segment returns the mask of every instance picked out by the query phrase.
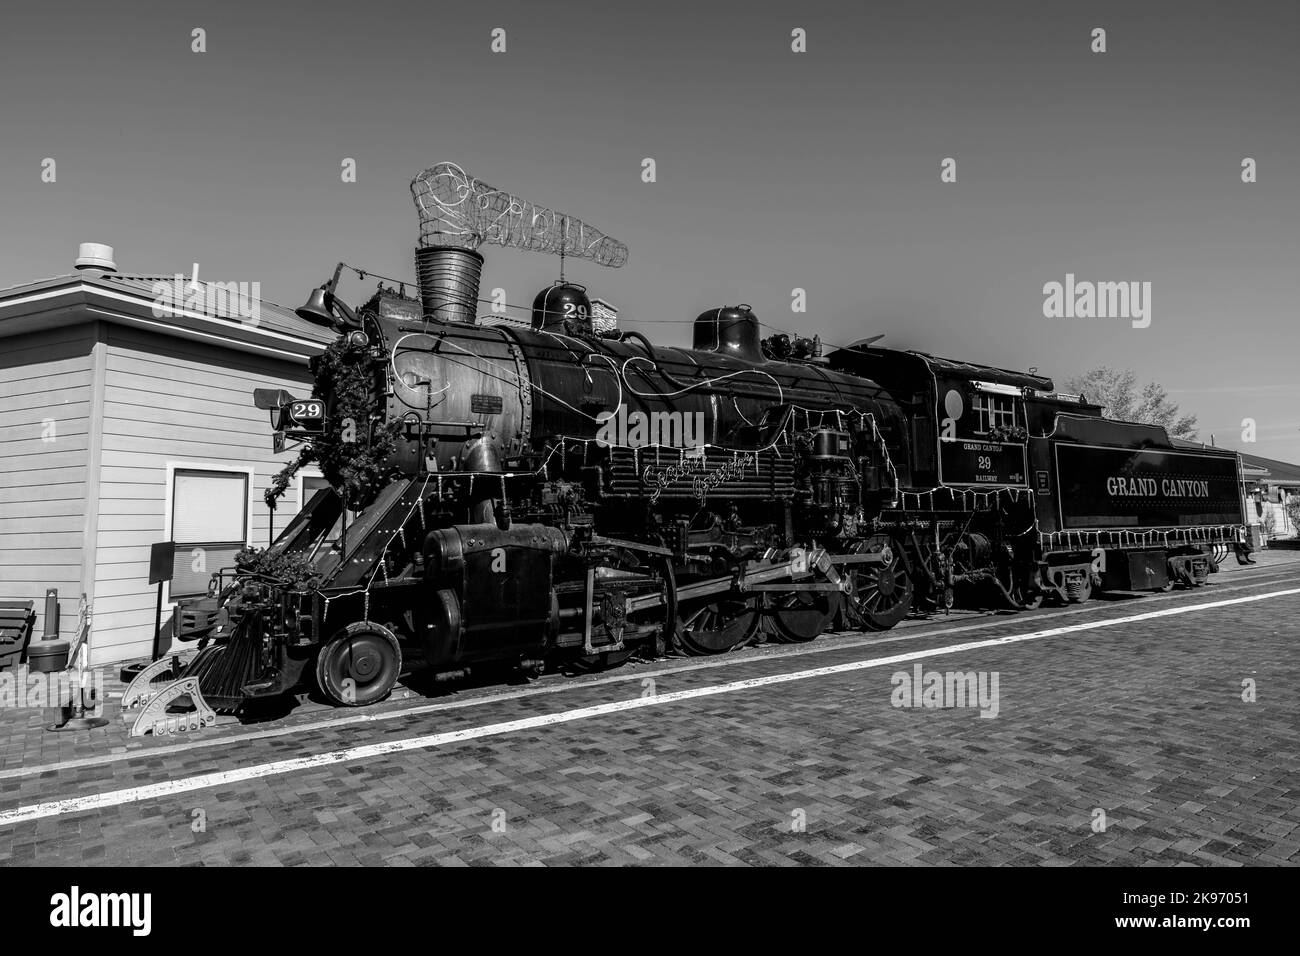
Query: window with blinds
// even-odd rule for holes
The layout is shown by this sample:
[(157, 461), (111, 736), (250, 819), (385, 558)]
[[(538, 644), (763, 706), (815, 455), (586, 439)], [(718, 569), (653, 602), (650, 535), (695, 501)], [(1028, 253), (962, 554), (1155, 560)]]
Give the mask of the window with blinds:
[(244, 547), (247, 540), (249, 477), (246, 473), (180, 469), (174, 472), (171, 538), (176, 544), (174, 573), (169, 592), (172, 598), (206, 595), (209, 577), (221, 568), (233, 567), (235, 554)]

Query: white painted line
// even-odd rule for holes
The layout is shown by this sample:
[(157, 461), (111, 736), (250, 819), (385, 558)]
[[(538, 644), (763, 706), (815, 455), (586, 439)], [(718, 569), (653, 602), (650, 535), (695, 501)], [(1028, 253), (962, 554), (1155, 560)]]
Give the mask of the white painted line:
[(1251, 596), (1164, 609), (1126, 617), (1067, 625), (1026, 633), (858, 661), (613, 702), (437, 734), (383, 742), (131, 788), (20, 807), (0, 813), (0, 827), (43, 818), (168, 797), (199, 790), (337, 764), (451, 744), (692, 699), (880, 667), (1085, 631), (1300, 594), (1300, 587)]
[[(350, 727), (505, 702), (542, 695), (548, 695), (695, 671), (759, 664), (786, 659), (938, 637), (1110, 610), (1115, 606), (1093, 600), (1083, 605), (1021, 617), (1000, 616), (953, 627), (925, 628), (926, 622), (910, 622), (883, 636), (874, 632), (841, 632), (841, 636), (817, 641), (810, 645), (765, 645), (759, 649), (750, 648), (723, 656), (677, 664), (665, 663), (663, 659), (617, 672), (586, 678), (568, 678), (559, 682), (506, 691), (489, 688), (478, 696), (460, 696), (435, 702), (360, 713), (218, 737), (194, 738), (170, 746), (137, 746), (122, 752), (72, 759), (54, 763), (0, 770), (0, 780), (12, 779), (129, 761), (150, 759), (193, 750), (233, 746), (237, 744), (325, 730)], [(1214, 593), (1227, 593), (1279, 583), (1271, 580), (1256, 580), (1249, 583), (1213, 586)], [(1141, 595), (1142, 606), (1187, 598), (1188, 592)], [(219, 717), (219, 726), (227, 726), (234, 718)], [(1240, 573), (1265, 570), (1249, 568)], [(1296, 573), (1283, 568), (1291, 578)]]

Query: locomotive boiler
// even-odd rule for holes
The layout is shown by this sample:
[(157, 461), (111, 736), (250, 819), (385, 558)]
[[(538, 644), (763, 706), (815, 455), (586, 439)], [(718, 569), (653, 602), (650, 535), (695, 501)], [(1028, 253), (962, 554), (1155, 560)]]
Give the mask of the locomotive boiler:
[(585, 288), (562, 280), (539, 292), (527, 324), (478, 317), (482, 242), (545, 249), (616, 266), (627, 249), (577, 220), (534, 207), (443, 164), (424, 172), (412, 186), (425, 226), (415, 258), (417, 296), (384, 286), (355, 311), (337, 294), (341, 267), (298, 313), (338, 334), (312, 366), (316, 385), (310, 398), (261, 392), (279, 438), (305, 442), (296, 465), (315, 461), (329, 480), (264, 552), (247, 556), (236, 573), (219, 575), (185, 636), (212, 639), (189, 666), (209, 700), (223, 710), (287, 692), (309, 677), (336, 704), (361, 705), (381, 699), (416, 664), (442, 675), (484, 666), (589, 668), (612, 665), (632, 655), (717, 654), (757, 641), (804, 642), (835, 626), (887, 630), (909, 615), (966, 604), (1015, 608), (1086, 599), (1097, 589), (1149, 590), (1202, 584), (1232, 548), (1245, 561), (1237, 458), (1232, 452), (1176, 449), (1161, 428), (1103, 420), (1099, 407), (1056, 392), (1048, 378), (865, 344), (822, 353), (820, 342), (765, 329), (747, 304), (708, 309), (694, 320), (692, 348), (658, 346), (638, 331), (597, 330)]

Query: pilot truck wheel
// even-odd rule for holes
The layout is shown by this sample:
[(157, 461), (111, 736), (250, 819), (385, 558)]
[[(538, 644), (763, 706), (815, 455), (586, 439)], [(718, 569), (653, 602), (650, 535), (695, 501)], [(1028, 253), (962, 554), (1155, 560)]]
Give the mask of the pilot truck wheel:
[(363, 706), (377, 702), (390, 693), (401, 673), (402, 657), (398, 640), (390, 630), (373, 622), (357, 622), (348, 626), (321, 648), (317, 658), (315, 672), (317, 684), (323, 695), (332, 703), (339, 706)]

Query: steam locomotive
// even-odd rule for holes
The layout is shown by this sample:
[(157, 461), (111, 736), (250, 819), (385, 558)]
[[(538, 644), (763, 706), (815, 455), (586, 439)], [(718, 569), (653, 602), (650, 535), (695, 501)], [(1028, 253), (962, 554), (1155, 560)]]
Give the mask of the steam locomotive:
[(303, 440), (331, 482), (303, 507), (254, 566), (216, 576), (207, 605), (187, 611), (182, 637), (210, 639), (190, 666), (210, 703), (223, 710), (289, 692), (309, 677), (335, 705), (363, 705), (382, 699), (417, 662), (440, 675), (491, 664), (525, 668), (610, 666), (632, 655), (719, 654), (756, 641), (807, 642), (833, 626), (886, 630), (910, 615), (965, 605), (1014, 609), (1087, 600), (1097, 589), (1144, 590), (1201, 586), (1231, 551), (1248, 562), (1236, 453), (1175, 447), (1160, 427), (1107, 420), (1081, 396), (1061, 395), (1045, 377), (862, 343), (823, 354), (819, 341), (763, 332), (749, 305), (711, 309), (694, 320), (692, 349), (657, 346), (638, 331), (598, 331), (585, 288), (562, 281), (539, 293), (527, 326), (476, 318), (481, 255), (465, 248), (429, 246), (417, 250), (418, 297), (385, 286), (355, 312), (335, 294), (339, 272), (298, 313), (339, 336), (313, 366), (317, 384), (310, 398), (260, 392), (279, 439)]

